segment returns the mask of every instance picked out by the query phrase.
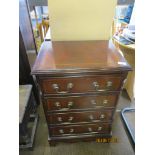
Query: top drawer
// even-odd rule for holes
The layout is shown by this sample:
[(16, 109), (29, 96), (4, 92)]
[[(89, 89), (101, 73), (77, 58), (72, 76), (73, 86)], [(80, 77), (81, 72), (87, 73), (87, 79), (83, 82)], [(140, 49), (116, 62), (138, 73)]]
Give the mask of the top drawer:
[(102, 92), (110, 90), (112, 91), (116, 91), (120, 89), (122, 83), (123, 77), (121, 74), (118, 74), (114, 75), (90, 76), (74, 77), (69, 77), (47, 78), (40, 79), (41, 88), (43, 93), (46, 94), (60, 94), (77, 93), (96, 92)]

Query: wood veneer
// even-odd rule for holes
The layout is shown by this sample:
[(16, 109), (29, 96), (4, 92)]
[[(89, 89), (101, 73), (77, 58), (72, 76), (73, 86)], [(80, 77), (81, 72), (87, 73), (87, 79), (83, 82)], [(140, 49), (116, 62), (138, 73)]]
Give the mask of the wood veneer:
[[(131, 69), (130, 65), (126, 62), (125, 58), (121, 55), (110, 41), (102, 40), (104, 41), (62, 41), (54, 42), (46, 41), (43, 43), (32, 71), (32, 74), (36, 76), (37, 81), (40, 88), (42, 101), (49, 131), (49, 144), (53, 145), (55, 142), (62, 141), (68, 142), (88, 140), (94, 140), (98, 137), (111, 137), (111, 129), (113, 120), (115, 116), (114, 114), (117, 104), (118, 98), (127, 75), (127, 74)], [(96, 130), (100, 126), (104, 128), (100, 131)]]

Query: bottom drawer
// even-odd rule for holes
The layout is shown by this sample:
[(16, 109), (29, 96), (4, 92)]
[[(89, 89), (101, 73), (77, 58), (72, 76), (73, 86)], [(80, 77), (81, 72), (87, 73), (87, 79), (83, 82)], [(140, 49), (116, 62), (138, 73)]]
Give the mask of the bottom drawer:
[(70, 135), (78, 134), (87, 133), (100, 133), (109, 134), (111, 131), (111, 124), (107, 123), (95, 123), (97, 124), (93, 124), (77, 125), (61, 126), (54, 127), (50, 127), (49, 130), (50, 136), (54, 136), (55, 135), (59, 136)]

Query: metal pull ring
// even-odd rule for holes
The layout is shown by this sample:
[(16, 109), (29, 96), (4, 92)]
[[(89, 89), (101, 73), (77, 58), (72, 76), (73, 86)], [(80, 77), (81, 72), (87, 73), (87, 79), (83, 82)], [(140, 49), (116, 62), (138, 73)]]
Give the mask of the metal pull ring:
[(92, 132), (92, 128), (90, 127), (88, 127), (88, 131), (91, 132)]
[(102, 113), (100, 116), (100, 119), (104, 119), (105, 117), (104, 113), (103, 115)]
[(61, 107), (60, 102), (55, 102), (55, 106), (60, 109)]
[(73, 133), (74, 131), (74, 129), (72, 127), (70, 130), (70, 133)]
[(57, 120), (60, 122), (62, 122), (62, 117), (57, 117)]
[(107, 85), (108, 89), (110, 87), (112, 87), (112, 81), (107, 81)]
[(70, 91), (73, 87), (73, 83), (68, 83), (67, 86), (67, 90), (65, 91), (59, 91), (59, 87), (58, 84), (52, 84), (52, 88), (58, 93), (63, 93), (63, 94), (71, 92)]
[(74, 117), (70, 116), (68, 120), (69, 122), (73, 121)]
[(102, 129), (102, 127), (98, 127), (98, 131), (101, 131)]
[(100, 86), (99, 86), (98, 82), (94, 81), (96, 82), (93, 82), (94, 89), (99, 92), (107, 91), (104, 89), (99, 89)]
[(97, 105), (96, 104), (95, 100), (91, 100), (91, 104), (93, 105)]
[(68, 104), (68, 108), (74, 107), (72, 106), (74, 105), (72, 101), (69, 101)]
[(109, 101), (105, 99), (104, 101), (103, 99), (103, 105), (107, 104), (108, 102)]
[(89, 115), (90, 120), (93, 120), (94, 119), (93, 115)]
[(60, 128), (59, 133), (64, 134), (64, 130), (62, 128), (61, 130)]

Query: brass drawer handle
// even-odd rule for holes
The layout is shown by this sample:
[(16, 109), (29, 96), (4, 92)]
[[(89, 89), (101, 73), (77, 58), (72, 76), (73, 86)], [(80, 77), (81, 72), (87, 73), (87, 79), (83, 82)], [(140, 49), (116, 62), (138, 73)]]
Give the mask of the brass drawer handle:
[(61, 93), (66, 94), (64, 93), (69, 93), (70, 91), (73, 87), (73, 83), (68, 83), (67, 86), (67, 91), (59, 91), (59, 87), (58, 84), (52, 84), (52, 87), (57, 93)]
[(90, 120), (93, 120), (94, 119), (93, 115), (89, 115)]
[(103, 103), (104, 105), (108, 103), (108, 100), (104, 99), (106, 100), (103, 100)]
[(62, 117), (57, 117), (57, 120), (60, 122), (62, 122)]
[(61, 108), (60, 102), (55, 102), (55, 106), (58, 108)]
[(103, 115), (102, 113), (100, 116), (100, 119), (104, 119), (105, 117), (104, 113)]
[(88, 127), (88, 131), (91, 132), (92, 132), (92, 128), (90, 127)]
[(93, 105), (97, 105), (96, 104), (95, 100), (91, 100), (91, 104)]
[[(95, 106), (98, 104), (94, 101), (96, 100), (91, 100), (91, 104)], [(104, 105), (108, 103), (108, 100), (104, 99), (106, 100), (103, 100), (102, 104)]]
[(102, 92), (107, 90), (105, 89), (99, 89), (100, 86), (99, 86), (98, 82), (94, 81), (96, 82), (93, 82), (94, 89), (99, 92)]
[(112, 81), (107, 81), (107, 85), (108, 89), (110, 87), (112, 87)]
[(64, 130), (62, 128), (61, 130), (60, 128), (59, 133), (64, 134)]
[(68, 83), (67, 86), (67, 90), (69, 90), (73, 88), (73, 83)]
[(52, 85), (53, 89), (58, 90), (59, 88), (58, 84), (54, 84)]
[(73, 133), (74, 131), (74, 129), (72, 127), (70, 130), (70, 133)]
[(70, 116), (68, 120), (69, 122), (73, 121), (74, 117)]
[(98, 127), (98, 131), (101, 131), (102, 129), (102, 127)]
[(68, 104), (68, 108), (74, 107), (72, 106), (74, 105), (72, 101), (69, 101)]

